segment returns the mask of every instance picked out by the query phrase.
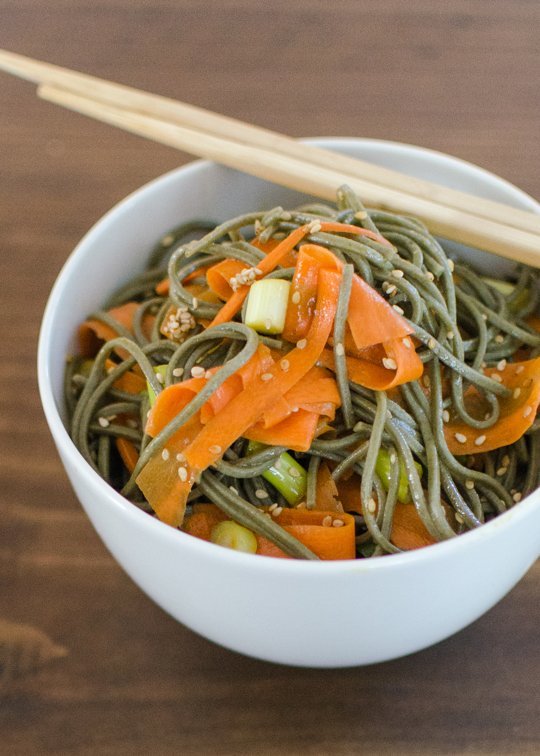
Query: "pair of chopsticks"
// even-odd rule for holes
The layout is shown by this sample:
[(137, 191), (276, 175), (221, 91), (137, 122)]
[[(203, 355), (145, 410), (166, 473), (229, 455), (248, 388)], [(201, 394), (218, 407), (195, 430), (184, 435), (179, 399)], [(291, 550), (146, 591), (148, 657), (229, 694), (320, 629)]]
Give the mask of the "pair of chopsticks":
[(301, 143), (292, 138), (187, 104), (39, 61), (0, 49), (0, 69), (36, 83), (41, 98), (147, 138), (201, 157), (207, 158), (266, 180), (328, 200), (334, 200), (337, 187), (346, 182), (365, 204), (421, 218), (434, 234), (498, 254), (509, 259), (540, 267), (540, 216), (499, 203), (483, 199), (323, 149)]

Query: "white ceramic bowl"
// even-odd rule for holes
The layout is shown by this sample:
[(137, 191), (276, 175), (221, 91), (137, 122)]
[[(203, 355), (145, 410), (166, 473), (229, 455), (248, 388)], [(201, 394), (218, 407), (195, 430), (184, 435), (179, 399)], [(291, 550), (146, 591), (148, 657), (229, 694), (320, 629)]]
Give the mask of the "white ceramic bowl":
[[(60, 455), (75, 492), (106, 546), (134, 581), (165, 610), (198, 633), (229, 648), (262, 659), (294, 665), (325, 667), (361, 665), (390, 659), (422, 649), (458, 631), (488, 610), (515, 585), (540, 554), (540, 491), (485, 526), (454, 539), (421, 550), (377, 559), (319, 563), (275, 559), (238, 553), (202, 541), (175, 530), (139, 511), (110, 487), (84, 462), (63, 426), (62, 380), (65, 356), (77, 349), (74, 336), (78, 324), (115, 289), (143, 267), (153, 242), (178, 222), (200, 216), (222, 220), (240, 213), (278, 205), (292, 206), (304, 198), (293, 192), (206, 162), (196, 162), (166, 175), (141, 188), (110, 211), (87, 234), (67, 261), (52, 291), (43, 320), (39, 345), (39, 384), (45, 413)], [(372, 140), (323, 139), (321, 145), (409, 173), (533, 211), (540, 211), (537, 203), (515, 187), (485, 171), (446, 155), (406, 145)], [(480, 265), (492, 275), (504, 273), (506, 263), (497, 258), (475, 253)]]

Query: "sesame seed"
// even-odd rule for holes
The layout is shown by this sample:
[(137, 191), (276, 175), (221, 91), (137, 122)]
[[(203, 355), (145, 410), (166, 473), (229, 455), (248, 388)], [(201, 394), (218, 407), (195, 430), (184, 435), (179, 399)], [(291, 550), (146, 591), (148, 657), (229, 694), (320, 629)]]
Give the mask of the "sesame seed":
[(530, 406), (526, 406), (523, 412), (523, 418), (527, 418), (532, 412), (532, 407)]
[(516, 387), (513, 392), (513, 398), (516, 399), (518, 398), (521, 392), (521, 389), (518, 387)]
[(291, 476), (291, 477), (296, 478), (300, 477), (301, 473), (295, 468), (291, 466), (289, 466), (288, 471)]
[(504, 336), (501, 334), (497, 334), (494, 339), (496, 343), (503, 343), (504, 341)]
[(364, 210), (359, 210), (361, 211), (358, 211), (354, 214), (354, 218), (358, 220), (363, 220), (367, 218), (368, 217), (368, 213)]
[(187, 481), (188, 475), (187, 471), (185, 467), (180, 466), (178, 469), (178, 476), (180, 480), (184, 482)]
[(383, 281), (382, 286), (382, 290), (386, 292), (390, 284), (387, 281)]
[(160, 373), (156, 373), (156, 378), (159, 383), (162, 384), (164, 383), (164, 376)]
[(427, 271), (426, 274), (426, 276), (430, 281), (434, 281), (434, 275), (431, 271)]
[(215, 455), (221, 454), (223, 448), (219, 445), (215, 444), (216, 445), (212, 445), (208, 448), (211, 454), (217, 454)]
[(408, 337), (404, 337), (402, 341), (403, 345), (407, 348), (410, 349), (412, 345), (412, 343)]
[(390, 460), (391, 464), (396, 464), (394, 463), (398, 460), (397, 459), (395, 452), (392, 452), (390, 455)]
[(174, 241), (174, 235), (170, 234), (166, 234), (168, 235), (163, 236), (161, 240), (161, 244), (166, 247), (170, 246)]
[(176, 456), (176, 460), (180, 462), (183, 461), (185, 461), (185, 458), (183, 454), (181, 453), (177, 453)]
[(377, 506), (375, 500), (371, 497), (367, 503), (367, 507), (366, 507), (368, 512), (372, 513), (376, 512)]
[(341, 343), (337, 343), (335, 347), (335, 351), (338, 356), (343, 356), (345, 353), (345, 349), (343, 344)]
[(459, 513), (456, 513), (455, 516), (456, 521), (460, 524), (462, 524), (465, 522)]
[(306, 502), (300, 502), (296, 507), (296, 509), (305, 509), (306, 507)]
[(329, 515), (328, 515), (324, 517), (322, 521), (322, 526), (326, 527), (330, 527), (332, 524), (332, 517)]
[(430, 338), (428, 341), (427, 345), (429, 349), (433, 350), (436, 347), (437, 343), (435, 339), (434, 338)]
[(192, 377), (197, 378), (201, 378), (205, 376), (205, 372), (206, 372), (204, 368), (200, 366), (196, 366), (192, 367), (191, 372)]
[(399, 279), (403, 278), (404, 274), (404, 271), (399, 269), (393, 269), (391, 273), (392, 277)]
[(272, 517), (277, 517), (282, 513), (283, 509), (284, 508), (277, 506), (272, 512)]
[(516, 375), (521, 374), (524, 370), (525, 369), (523, 365), (518, 365), (515, 370)]
[(255, 494), (256, 498), (261, 499), (268, 498), (268, 494), (266, 490), (262, 489), (256, 489)]
[(454, 434), (455, 439), (459, 442), (457, 443), (466, 443), (467, 441), (467, 436), (461, 433), (458, 432)]
[(395, 370), (397, 369), (397, 365), (395, 361), (391, 358), (383, 358), (382, 360), (383, 366), (387, 369), (391, 370)]
[(465, 487), (469, 490), (473, 490), (474, 488), (474, 482), (471, 480), (467, 480), (465, 483)]
[(212, 376), (212, 371), (210, 369), (205, 371), (205, 376), (203, 376), (207, 379), (210, 379)]
[(296, 347), (301, 350), (305, 348), (307, 345), (307, 339), (303, 338), (305, 339), (301, 339), (296, 343)]
[(238, 495), (239, 492), (238, 491), (233, 485), (229, 486), (229, 490), (235, 494)]
[(522, 493), (518, 492), (516, 492), (512, 497), (514, 502), (518, 503), (522, 498)]
[(166, 448), (164, 448), (161, 453), (161, 456), (164, 461), (170, 460), (169, 459), (170, 457), (170, 453), (168, 449)]
[(150, 408), (146, 413), (146, 418), (148, 419), (150, 416), (151, 412)]
[(199, 303), (197, 298), (193, 297), (192, 300), (192, 307), (193, 309), (197, 309)]
[(178, 367), (180, 368), (177, 368), (173, 369), (172, 373), (174, 377), (182, 377), (182, 376), (184, 372), (184, 368)]
[(286, 372), (288, 369), (289, 371), (290, 364), (289, 360), (285, 359), (282, 359), (280, 362), (280, 366), (282, 370)]
[(393, 284), (388, 284), (386, 288), (386, 292), (388, 295), (392, 295), (397, 292), (397, 287)]
[(453, 272), (455, 268), (455, 265), (453, 260), (452, 259), (448, 259), (448, 267), (451, 273), (452, 272)]
[(136, 428), (139, 426), (138, 425), (137, 421), (131, 418), (128, 418), (126, 422), (127, 426), (131, 428)]
[(447, 339), (450, 340), (454, 339), (454, 332), (452, 331), (448, 331), (446, 335), (447, 335)]
[(450, 414), (448, 410), (444, 410), (442, 414), (443, 422), (448, 423), (450, 420)]
[(423, 383), (423, 385), (427, 388), (429, 388), (431, 383), (429, 375), (425, 374), (422, 379)]
[(502, 477), (503, 476), (507, 473), (508, 468), (503, 466), (499, 468), (498, 468), (496, 472), (496, 474), (498, 477)]
[(103, 428), (105, 428), (109, 427), (110, 423), (110, 422), (107, 418), (101, 417), (99, 417), (98, 420), (99, 425)]
[(338, 519), (334, 519), (332, 523), (332, 526), (335, 527), (341, 527), (345, 524), (344, 523), (342, 520)]
[(318, 232), (321, 231), (322, 226), (320, 222), (316, 220), (308, 224), (308, 230), (310, 234), (313, 234)]
[(524, 382), (523, 384), (523, 388), (527, 388), (531, 386), (533, 382), (533, 380), (532, 378), (527, 378)]
[(393, 309), (400, 315), (404, 315), (404, 310), (398, 305), (393, 305)]
[(486, 435), (482, 435), (478, 437), (477, 437), (474, 442), (476, 446), (481, 446), (486, 440)]
[(265, 373), (261, 375), (261, 380), (265, 382), (269, 381), (273, 378), (273, 374), (271, 373)]
[(504, 455), (501, 461), (501, 464), (504, 466), (509, 466), (510, 462), (510, 458), (508, 455)]
[(291, 298), (292, 303), (294, 304), (298, 304), (300, 301), (301, 297), (300, 292), (296, 291), (297, 292), (294, 292)]
[(496, 373), (495, 373), (490, 376), (492, 380), (493, 380), (497, 382), (502, 383), (502, 377)]
[(286, 211), (285, 211), (281, 213), (280, 218), (285, 221), (288, 221), (292, 219), (292, 216), (290, 212)]
[(502, 371), (506, 368), (507, 363), (506, 359), (501, 359), (497, 364), (497, 370)]
[(481, 316), (484, 321), (487, 321), (487, 315), (484, 313), (482, 313)]

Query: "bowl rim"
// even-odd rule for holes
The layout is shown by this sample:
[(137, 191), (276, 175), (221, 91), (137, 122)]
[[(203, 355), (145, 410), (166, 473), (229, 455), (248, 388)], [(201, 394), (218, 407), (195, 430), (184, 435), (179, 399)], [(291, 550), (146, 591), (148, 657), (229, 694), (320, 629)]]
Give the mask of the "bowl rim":
[[(389, 559), (355, 559), (328, 561), (263, 558), (221, 547), (194, 537), (168, 525), (138, 508), (109, 485), (84, 459), (70, 437), (64, 425), (54, 399), (49, 363), (52, 359), (48, 347), (51, 339), (52, 329), (62, 295), (79, 261), (93, 245), (94, 237), (103, 231), (110, 222), (130, 210), (132, 205), (138, 202), (143, 194), (151, 193), (156, 186), (165, 187), (169, 183), (174, 183), (179, 175), (184, 177), (217, 164), (207, 160), (195, 160), (167, 172), (142, 185), (118, 202), (96, 221), (77, 244), (64, 263), (51, 289), (44, 312), (39, 333), (37, 363), (39, 393), (47, 422), (58, 449), (104, 502), (104, 506), (111, 506), (139, 526), (154, 531), (158, 538), (173, 539), (172, 543), (216, 562), (228, 561), (241, 567), (246, 566), (260, 570), (270, 569), (276, 573), (324, 571), (328, 575), (347, 573), (402, 569), (426, 561), (442, 559), (448, 554), (468, 548), (476, 542), (490, 539), (496, 531), (511, 521), (518, 522), (540, 507), (539, 491), (534, 492), (516, 506), (480, 527), (450, 539), (422, 548), (391, 555)], [(457, 164), (466, 171), (489, 180), (510, 191), (523, 205), (540, 214), (540, 204), (520, 188), (491, 172), (474, 164), (443, 152), (405, 143), (380, 139), (348, 137), (310, 137), (301, 140), (330, 149), (340, 146), (370, 146), (383, 147), (390, 152), (432, 156), (440, 162), (453, 166)]]

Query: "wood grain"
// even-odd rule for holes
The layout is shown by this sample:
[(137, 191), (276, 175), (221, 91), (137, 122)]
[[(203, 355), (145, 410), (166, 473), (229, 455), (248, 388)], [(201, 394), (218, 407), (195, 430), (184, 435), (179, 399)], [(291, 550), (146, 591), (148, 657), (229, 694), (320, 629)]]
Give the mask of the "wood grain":
[[(63, 473), (41, 414), (35, 378), (35, 350), (40, 318), (50, 286), (75, 242), (105, 210), (134, 188), (183, 161), (182, 155), (37, 101), (31, 86), (4, 76), (0, 80), (0, 318), (0, 430), (2, 435), (0, 513), (0, 614), (8, 620), (35, 625), (68, 650), (70, 655), (19, 681), (0, 705), (0, 744), (6, 754), (212, 754), (511, 754), (537, 753), (540, 747), (538, 707), (540, 568), (538, 563), (512, 593), (478, 622), (447, 641), (411, 657), (363, 669), (328, 671), (296, 670), (249, 660), (208, 643), (169, 618), (134, 586), (108, 554), (78, 506)], [(452, 153), (499, 173), (538, 197), (539, 28), (540, 6), (531, 0), (450, 0), (444, 4), (425, 0), (343, 0), (335, 5), (322, 0), (225, 0), (211, 4), (174, 0), (140, 1), (22, 0), (1, 2), (0, 46), (174, 97), (294, 135), (362, 135), (415, 143)]]

